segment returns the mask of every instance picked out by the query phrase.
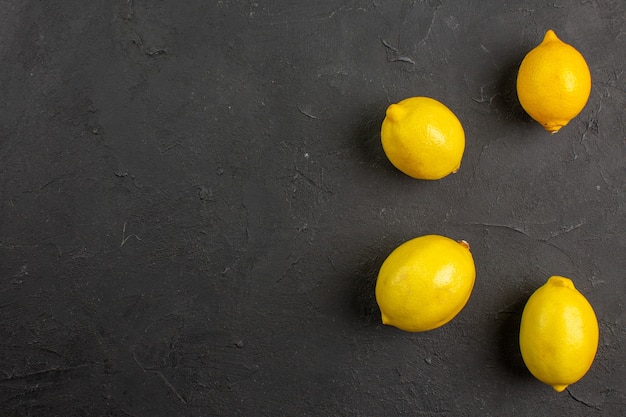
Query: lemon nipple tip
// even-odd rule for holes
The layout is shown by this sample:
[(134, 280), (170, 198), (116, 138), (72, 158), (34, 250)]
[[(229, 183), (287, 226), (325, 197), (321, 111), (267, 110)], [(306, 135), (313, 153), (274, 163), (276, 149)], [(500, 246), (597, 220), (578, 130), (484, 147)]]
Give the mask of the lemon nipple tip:
[(548, 29), (550, 30), (547, 30), (543, 40), (544, 42), (549, 41), (558, 41), (559, 39), (556, 34), (552, 29)]
[(391, 104), (388, 108), (386, 112), (386, 116), (391, 120), (393, 121), (397, 121), (401, 119), (407, 112), (407, 110), (404, 106), (397, 104)]

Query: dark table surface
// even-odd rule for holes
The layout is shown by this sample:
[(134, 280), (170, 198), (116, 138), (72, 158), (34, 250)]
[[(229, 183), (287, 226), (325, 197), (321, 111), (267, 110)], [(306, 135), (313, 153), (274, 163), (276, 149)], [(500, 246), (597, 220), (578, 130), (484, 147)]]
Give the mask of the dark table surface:
[[(626, 82), (626, 4), (621, 0), (500, 2), (440, 1), (293, 1), (1, 0), (0, 31), (2, 106), (0, 115), (0, 409), (5, 416), (626, 416), (626, 314), (624, 310), (626, 255)], [(430, 232), (470, 241), (477, 268), (477, 281), (468, 305), (451, 323), (431, 332), (412, 334), (382, 325), (372, 291), (378, 269), (390, 251), (405, 240)], [(583, 379), (560, 394), (534, 379), (523, 365), (517, 341), (521, 313), (527, 297), (551, 275), (568, 275), (596, 309), (602, 335), (594, 365)], [(467, 144), (461, 171), (437, 182), (416, 181), (393, 169), (381, 150), (379, 129), (387, 105), (416, 94), (438, 98), (455, 112), (466, 130)], [(549, 27), (586, 57), (594, 82), (589, 102), (580, 115), (552, 137), (520, 109), (515, 90), (516, 71), (524, 55), (540, 42)]]

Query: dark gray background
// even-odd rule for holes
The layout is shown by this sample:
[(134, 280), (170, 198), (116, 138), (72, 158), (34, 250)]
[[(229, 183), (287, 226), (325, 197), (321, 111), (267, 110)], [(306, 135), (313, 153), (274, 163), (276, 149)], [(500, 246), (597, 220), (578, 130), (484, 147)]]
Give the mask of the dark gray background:
[[(626, 411), (624, 279), (626, 239), (625, 5), (623, 1), (354, 1), (0, 0), (1, 105), (0, 114), (0, 411), (7, 416), (624, 416)], [(372, 290), (377, 272), (387, 253), (404, 241), (427, 232), (470, 241), (478, 278), (469, 304), (452, 323), (428, 333), (412, 334), (381, 325)], [(602, 332), (597, 357), (586, 377), (560, 394), (532, 378), (523, 365), (517, 342), (520, 315), (527, 297), (553, 273), (570, 277), (595, 308)], [(456, 113), (466, 130), (467, 146), (460, 172), (437, 182), (416, 181), (394, 170), (381, 151), (379, 129), (388, 104), (416, 94), (440, 99)], [(516, 99), (515, 78), (520, 61), (550, 27), (586, 57), (594, 80), (590, 100), (580, 116), (552, 137), (524, 113)]]

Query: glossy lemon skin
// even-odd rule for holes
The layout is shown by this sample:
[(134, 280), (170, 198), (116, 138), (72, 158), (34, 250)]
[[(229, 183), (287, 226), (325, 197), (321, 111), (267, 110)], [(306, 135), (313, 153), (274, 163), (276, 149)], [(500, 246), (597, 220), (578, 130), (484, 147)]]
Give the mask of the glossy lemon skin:
[(591, 91), (591, 75), (587, 64), (582, 54), (570, 45), (565, 43), (558, 38), (554, 31), (548, 29), (542, 42), (525, 56), (519, 68), (516, 87), (520, 103), (526, 112), (549, 132), (556, 133), (578, 115), (586, 105)]
[(474, 285), (476, 273), (474, 261), (466, 241), (459, 242), (440, 235), (425, 235), (408, 241), (397, 247), (386, 259), (380, 269), (376, 285), (376, 298), (381, 311), (382, 322), (408, 332), (417, 332), (435, 329), (449, 322), (463, 309), (469, 299)]
[(590, 368), (595, 357), (599, 338), (598, 322), (594, 311), (587, 299), (575, 288), (573, 283), (569, 278), (554, 276), (532, 294), (525, 307), (522, 315), (519, 340), (522, 357), (529, 371), (539, 380), (551, 386), (559, 392), (582, 378)]
[(397, 169), (414, 178), (425, 180), (437, 180), (457, 171), (460, 167), (465, 147), (465, 133), (459, 120), (451, 110), (439, 101), (428, 97), (410, 97), (388, 107), (381, 129), (381, 139), (383, 150), (390, 161)]

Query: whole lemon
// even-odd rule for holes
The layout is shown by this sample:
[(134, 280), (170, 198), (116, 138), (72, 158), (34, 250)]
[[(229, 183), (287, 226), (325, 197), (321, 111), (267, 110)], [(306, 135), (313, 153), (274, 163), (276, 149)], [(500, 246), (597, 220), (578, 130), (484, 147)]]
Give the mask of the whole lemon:
[(587, 103), (591, 89), (591, 75), (585, 59), (574, 47), (561, 41), (552, 30), (548, 30), (542, 42), (525, 56), (519, 68), (517, 79), (517, 92), (520, 103), (526, 112), (549, 132), (556, 133), (571, 120), (578, 115)]
[(553, 275), (547, 282), (533, 293), (527, 302), (522, 315), (519, 340), (522, 357), (529, 370), (537, 379), (551, 386), (558, 392), (563, 391), (566, 387), (582, 378), (588, 371), (594, 359), (598, 345), (599, 333), (597, 318), (592, 307), (585, 297), (575, 288), (573, 282), (568, 278)]
[(424, 235), (405, 242), (392, 251), (383, 263), (378, 274), (375, 291), (376, 299), (381, 311), (382, 322), (405, 331), (416, 332), (429, 330), (442, 326), (454, 318), (465, 306), (472, 292), (476, 275), (474, 261), (469, 249), (469, 245), (464, 241), (459, 242), (440, 235)]
[(437, 100), (426, 97), (410, 97), (388, 107), (381, 129), (381, 139), (384, 152), (392, 164), (402, 172), (416, 179), (431, 180), (439, 179), (457, 171), (460, 166), (465, 147), (465, 136), (463, 128), (459, 120), (451, 110)]

